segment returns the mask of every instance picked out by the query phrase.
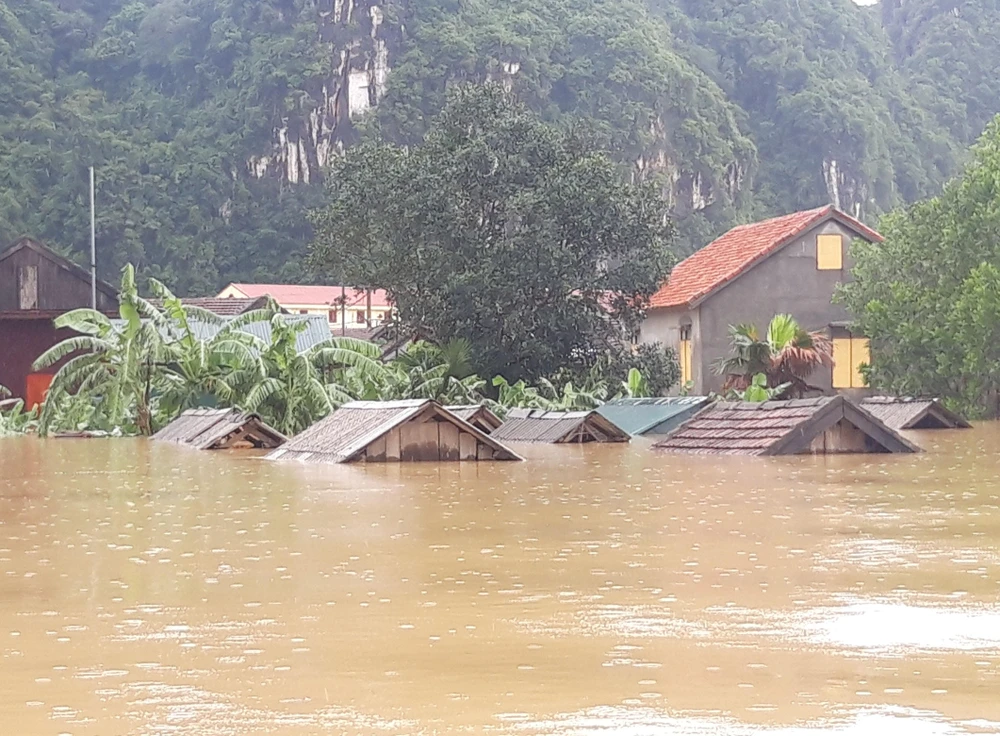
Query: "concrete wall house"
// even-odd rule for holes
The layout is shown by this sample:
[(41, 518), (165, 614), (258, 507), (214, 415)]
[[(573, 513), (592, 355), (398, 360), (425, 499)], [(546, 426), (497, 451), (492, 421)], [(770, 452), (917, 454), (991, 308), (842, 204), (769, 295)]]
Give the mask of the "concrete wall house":
[[(14, 396), (23, 399), (28, 408), (41, 403), (57, 367), (38, 372), (32, 371), (32, 364), (41, 354), (62, 340), (74, 335), (73, 331), (56, 329), (52, 320), (67, 311), (91, 306), (91, 276), (86, 270), (57, 254), (36, 240), (25, 237), (16, 241), (0, 255), (0, 347), (0, 385), (6, 386)], [(97, 308), (106, 313), (115, 314), (118, 308), (117, 291), (105, 282), (97, 281)]]
[(690, 382), (690, 393), (701, 395), (721, 390), (724, 378), (713, 373), (713, 363), (729, 354), (729, 326), (751, 322), (763, 331), (774, 315), (789, 313), (806, 329), (824, 331), (833, 339), (834, 368), (813, 374), (808, 382), (826, 392), (833, 390), (851, 392), (865, 387), (857, 366), (869, 360), (868, 341), (847, 331), (850, 318), (845, 307), (832, 301), (836, 287), (850, 277), (849, 245), (855, 239), (881, 243), (880, 234), (830, 205), (734, 228), (675, 267), (666, 283), (652, 298), (639, 338), (644, 343), (660, 342), (675, 349), (681, 364), (682, 384)]

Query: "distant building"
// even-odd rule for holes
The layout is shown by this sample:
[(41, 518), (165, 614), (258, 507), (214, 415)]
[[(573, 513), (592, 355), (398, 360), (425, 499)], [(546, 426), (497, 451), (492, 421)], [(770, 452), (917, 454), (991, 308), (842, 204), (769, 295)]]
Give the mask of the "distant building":
[[(57, 254), (36, 240), (26, 237), (18, 240), (0, 255), (0, 347), (0, 382), (29, 407), (42, 403), (58, 365), (37, 373), (32, 370), (32, 363), (47, 350), (75, 333), (69, 330), (57, 330), (52, 321), (68, 310), (91, 307), (91, 276), (86, 270)], [(98, 310), (110, 314), (118, 312), (117, 289), (99, 280), (96, 285)]]
[[(199, 308), (213, 313), (221, 317), (235, 317), (250, 311), (266, 309), (270, 301), (265, 297), (249, 298), (192, 297), (194, 298), (181, 298), (182, 306)], [(163, 308), (163, 301), (159, 299), (148, 300), (156, 307)]]
[(845, 307), (832, 301), (837, 285), (850, 278), (851, 263), (848, 249), (852, 239), (882, 242), (878, 232), (831, 206), (827, 206), (734, 228), (676, 266), (665, 285), (653, 296), (640, 333), (641, 343), (659, 342), (676, 349), (681, 366), (682, 384), (690, 383), (689, 393), (701, 395), (721, 390), (725, 377), (715, 375), (712, 364), (729, 354), (729, 327), (752, 322), (763, 332), (774, 315), (789, 313), (808, 331), (824, 331), (832, 338), (834, 366), (826, 375), (814, 374), (808, 381), (824, 391), (864, 389), (864, 383), (857, 366), (869, 362), (868, 340), (848, 332), (849, 315)]
[(325, 315), (333, 329), (350, 331), (363, 330), (381, 324), (390, 318), (394, 310), (385, 291), (381, 290), (366, 291), (336, 286), (231, 283), (218, 294), (217, 299), (256, 299), (270, 295), (282, 308), (293, 314)]

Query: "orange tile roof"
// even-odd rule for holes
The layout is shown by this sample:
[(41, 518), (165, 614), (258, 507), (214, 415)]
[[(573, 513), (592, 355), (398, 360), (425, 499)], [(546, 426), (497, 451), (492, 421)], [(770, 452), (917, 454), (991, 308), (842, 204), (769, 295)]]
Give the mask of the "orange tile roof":
[(831, 206), (816, 208), (734, 228), (678, 264), (671, 273), (667, 282), (650, 299), (649, 308), (689, 306), (730, 281), (805, 231), (826, 219), (833, 218), (873, 242), (882, 242), (881, 235), (857, 220)]
[[(234, 283), (230, 284), (249, 298), (257, 298), (268, 295), (281, 305), (340, 305), (342, 296), (342, 286), (332, 286), (279, 284), (260, 284)], [(347, 306), (362, 306), (367, 304), (366, 292), (348, 287), (345, 291)], [(373, 307), (386, 307), (392, 305), (385, 291), (377, 289), (371, 292)]]

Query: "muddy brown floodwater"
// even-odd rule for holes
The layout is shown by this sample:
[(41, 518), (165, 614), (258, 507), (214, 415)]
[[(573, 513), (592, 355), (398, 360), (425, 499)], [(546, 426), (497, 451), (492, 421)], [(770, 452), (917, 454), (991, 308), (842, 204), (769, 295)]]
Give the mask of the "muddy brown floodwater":
[(968, 430), (915, 435), (930, 451), (923, 455), (769, 459), (691, 458), (653, 454), (647, 445), (527, 448), (529, 463), (309, 467), (124, 440), (0, 440), (0, 721), (3, 734), (192, 734), (697, 734), (918, 734), (1000, 733), (1000, 424)]

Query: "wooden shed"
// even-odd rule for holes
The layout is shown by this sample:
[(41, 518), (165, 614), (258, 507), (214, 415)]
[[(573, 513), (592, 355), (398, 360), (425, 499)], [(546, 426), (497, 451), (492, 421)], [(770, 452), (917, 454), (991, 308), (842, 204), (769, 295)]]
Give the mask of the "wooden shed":
[(757, 403), (741, 402), (721, 402), (710, 404), (653, 447), (674, 452), (706, 454), (769, 455), (871, 453), (913, 453), (921, 450), (867, 411), (843, 396), (826, 396), (821, 398)]
[(523, 459), (493, 438), (432, 400), (404, 400), (384, 402), (350, 402), (293, 438), (282, 447), (269, 454), (267, 458), (332, 463), (363, 462), (462, 461), (518, 460)]
[(176, 443), (202, 450), (261, 448), (270, 449), (279, 447), (287, 441), (285, 436), (262, 421), (258, 415), (234, 409), (211, 409), (204, 408), (186, 411), (153, 436), (153, 440)]
[(490, 435), (504, 442), (538, 443), (559, 444), (563, 443), (616, 442), (627, 442), (631, 439), (629, 434), (596, 411), (580, 411), (568, 412), (522, 409), (512, 409), (503, 424)]
[[(0, 255), (0, 342), (5, 348), (0, 354), (0, 384), (10, 389), (15, 396), (24, 399), (26, 406), (31, 407), (41, 403), (58, 365), (41, 372), (34, 372), (31, 365), (44, 352), (59, 342), (76, 334), (67, 329), (57, 330), (52, 321), (65, 311), (91, 306), (91, 276), (88, 271), (51, 250), (36, 240), (25, 237), (16, 241)], [(96, 286), (98, 310), (109, 314), (118, 311), (117, 290), (98, 279)]]
[(484, 404), (478, 404), (474, 405), (460, 405), (446, 406), (447, 410), (451, 412), (460, 418), (476, 427), (486, 434), (490, 434), (502, 424), (502, 420)]
[(962, 417), (948, 409), (937, 399), (927, 399), (881, 396), (862, 398), (861, 406), (888, 426), (894, 429), (936, 429), (971, 428), (971, 424)]
[(597, 409), (600, 414), (634, 436), (645, 435), (665, 435), (669, 433), (707, 405), (711, 401), (707, 396), (679, 396), (675, 397), (623, 398), (609, 401)]

